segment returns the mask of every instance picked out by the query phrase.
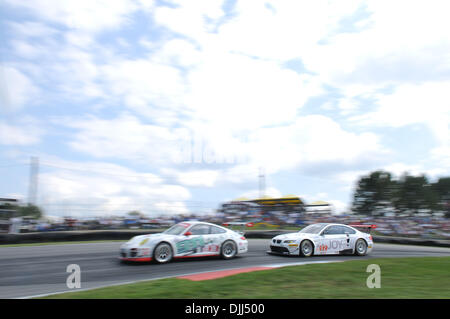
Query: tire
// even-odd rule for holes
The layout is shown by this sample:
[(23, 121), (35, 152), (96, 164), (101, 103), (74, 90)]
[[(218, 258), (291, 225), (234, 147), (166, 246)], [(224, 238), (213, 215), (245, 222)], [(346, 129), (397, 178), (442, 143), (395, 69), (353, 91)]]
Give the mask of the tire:
[(171, 245), (165, 242), (160, 242), (156, 247), (153, 254), (153, 260), (156, 262), (161, 264), (170, 262), (172, 260), (173, 256), (173, 251)]
[(358, 239), (355, 244), (355, 255), (360, 256), (365, 256), (367, 253), (367, 244), (365, 240), (363, 239)]
[(227, 240), (222, 244), (221, 251), (221, 257), (224, 259), (230, 259), (234, 258), (237, 254), (237, 246), (235, 242), (231, 240)]
[(305, 240), (300, 243), (300, 247), (299, 252), (301, 257), (308, 257), (312, 256), (314, 251), (314, 247), (313, 243), (309, 240)]

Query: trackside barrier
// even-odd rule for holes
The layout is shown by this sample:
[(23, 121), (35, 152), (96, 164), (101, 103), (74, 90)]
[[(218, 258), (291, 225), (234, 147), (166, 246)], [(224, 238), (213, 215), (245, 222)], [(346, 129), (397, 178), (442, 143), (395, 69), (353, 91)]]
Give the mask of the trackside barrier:
[(0, 234), (0, 244), (11, 244), (34, 243), (58, 242), (73, 241), (84, 241), (107, 240), (127, 240), (134, 236), (146, 234), (156, 233), (159, 231), (149, 230), (95, 230), (91, 231), (64, 231), (42, 232), (15, 234)]
[[(14, 234), (0, 234), (0, 245), (5, 244), (43, 243), (48, 242), (83, 241), (108, 240), (127, 240), (134, 236), (146, 234), (158, 233), (158, 230), (95, 230), (91, 231), (63, 231), (45, 232)], [(374, 243), (388, 243), (412, 245), (432, 246), (441, 247), (450, 247), (450, 240), (445, 240), (418, 238), (392, 237), (390, 236), (373, 236)], [(247, 230), (244, 235), (249, 239), (269, 239), (281, 234), (291, 233), (295, 231), (271, 230)]]

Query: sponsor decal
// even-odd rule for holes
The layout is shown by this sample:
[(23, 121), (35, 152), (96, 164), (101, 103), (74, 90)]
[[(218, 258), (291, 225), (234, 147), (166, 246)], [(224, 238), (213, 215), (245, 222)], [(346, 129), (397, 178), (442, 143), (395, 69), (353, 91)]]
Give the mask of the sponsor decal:
[(145, 239), (141, 241), (139, 245), (141, 246), (146, 244), (147, 243), (149, 239), (147, 238), (145, 238)]
[(201, 247), (205, 246), (205, 242), (203, 236), (198, 236), (200, 237), (196, 237), (178, 242), (176, 245), (177, 251), (179, 254), (186, 253), (196, 253), (198, 248), (203, 248)]
[(192, 238), (181, 241), (176, 244), (177, 254), (195, 254), (203, 252), (206, 253), (216, 253), (220, 251), (219, 241), (211, 238), (206, 238), (206, 239), (202, 236)]
[(210, 244), (212, 245), (206, 245), (208, 246), (204, 247), (202, 251), (205, 252), (219, 252), (219, 248), (221, 248), (217, 245)]
[(318, 246), (318, 251), (322, 252), (326, 252), (328, 250), (328, 246), (323, 244)]

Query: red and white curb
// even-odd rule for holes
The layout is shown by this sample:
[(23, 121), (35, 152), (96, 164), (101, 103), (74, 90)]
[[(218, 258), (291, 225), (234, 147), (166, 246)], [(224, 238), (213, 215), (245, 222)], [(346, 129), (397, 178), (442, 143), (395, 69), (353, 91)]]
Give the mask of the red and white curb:
[(199, 281), (216, 279), (230, 276), (242, 273), (246, 273), (250, 272), (266, 270), (284, 267), (291, 266), (296, 266), (310, 264), (315, 264), (337, 262), (341, 261), (317, 261), (315, 262), (305, 262), (291, 263), (273, 264), (262, 266), (248, 267), (231, 269), (205, 272), (187, 275), (176, 276), (176, 278), (183, 279), (187, 279), (193, 281)]

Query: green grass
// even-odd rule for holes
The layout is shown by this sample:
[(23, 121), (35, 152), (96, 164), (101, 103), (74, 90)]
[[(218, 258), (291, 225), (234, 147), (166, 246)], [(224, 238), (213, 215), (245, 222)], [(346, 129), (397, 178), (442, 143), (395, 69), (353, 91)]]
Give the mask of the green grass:
[(56, 242), (48, 242), (34, 243), (14, 244), (10, 244), (0, 245), (0, 248), (5, 247), (12, 247), (33, 246), (53, 245), (74, 244), (83, 244), (109, 242), (125, 242), (128, 240), (98, 240), (94, 241), (76, 241)]
[[(195, 282), (184, 279), (171, 278), (77, 292), (49, 296), (45, 298), (181, 298), (185, 299), (200, 298), (218, 298), (222, 299), (237, 298), (281, 299), (302, 298), (428, 298), (450, 298), (450, 257), (430, 257), (414, 258), (385, 258), (365, 260), (359, 260), (325, 264), (312, 264), (300, 266), (293, 266), (269, 270), (240, 274), (219, 279)], [(366, 271), (368, 264), (378, 264), (381, 268), (381, 288), (367, 288), (366, 283), (367, 277), (371, 274)]]

